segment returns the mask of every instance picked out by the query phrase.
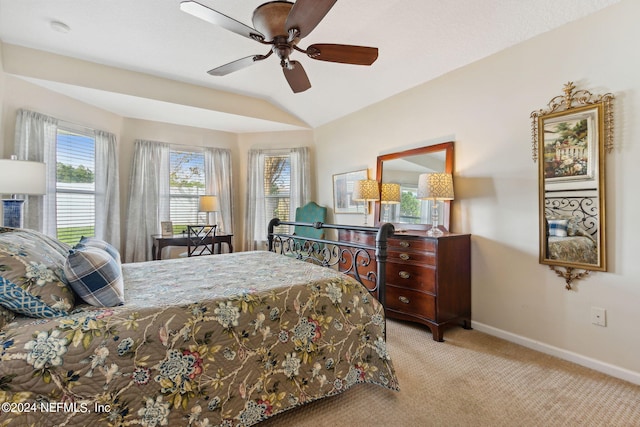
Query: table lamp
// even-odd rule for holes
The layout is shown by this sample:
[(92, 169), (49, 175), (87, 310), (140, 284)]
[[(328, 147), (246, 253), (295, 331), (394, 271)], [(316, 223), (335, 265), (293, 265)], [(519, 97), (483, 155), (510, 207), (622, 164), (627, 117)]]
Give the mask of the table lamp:
[(423, 200), (433, 200), (431, 214), (432, 226), (426, 233), (430, 236), (439, 236), (444, 233), (439, 228), (438, 201), (454, 199), (454, 192), (452, 174), (448, 173), (428, 173), (419, 175), (417, 198)]
[(42, 195), (46, 194), (46, 172), (45, 163), (40, 162), (17, 160), (17, 156), (12, 155), (10, 159), (0, 159), (0, 194), (12, 194), (11, 199), (3, 199), (3, 225), (7, 227), (16, 228), (23, 228), (23, 211), (24, 199), (18, 199), (18, 195)]
[[(214, 195), (200, 195), (199, 198), (199, 209), (198, 207), (199, 212), (207, 212), (207, 225), (211, 225), (210, 216), (208, 216), (212, 213), (217, 213), (219, 210), (218, 197)], [(221, 231), (217, 230), (219, 232)]]
[(375, 201), (380, 199), (378, 183), (376, 180), (368, 179), (364, 180), (357, 180), (355, 186), (352, 197), (354, 201), (364, 201), (364, 225), (367, 226), (368, 210), (368, 206), (370, 201)]
[(383, 183), (381, 186), (381, 197), (380, 201), (384, 206), (384, 214), (385, 222), (390, 222), (389, 213), (389, 204), (399, 204), (401, 201), (401, 189), (400, 184), (392, 183)]

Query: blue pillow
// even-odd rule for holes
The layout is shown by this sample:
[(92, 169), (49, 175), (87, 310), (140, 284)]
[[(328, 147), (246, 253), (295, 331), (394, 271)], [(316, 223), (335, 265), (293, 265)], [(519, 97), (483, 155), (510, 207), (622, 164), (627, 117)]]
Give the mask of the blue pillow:
[(113, 307), (124, 303), (124, 287), (121, 266), (106, 250), (88, 246), (71, 249), (64, 266), (64, 273), (69, 284), (79, 297), (87, 303), (94, 306)]
[(566, 219), (548, 219), (549, 229), (549, 236), (562, 237), (568, 237), (568, 225), (569, 221)]

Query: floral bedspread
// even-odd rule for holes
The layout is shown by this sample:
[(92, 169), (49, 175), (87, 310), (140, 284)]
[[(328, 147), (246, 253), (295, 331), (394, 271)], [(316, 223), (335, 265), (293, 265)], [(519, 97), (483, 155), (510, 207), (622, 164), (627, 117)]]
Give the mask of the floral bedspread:
[(385, 319), (381, 305), (355, 280), (329, 269), (268, 252), (243, 252), (231, 254), (130, 264), (123, 264), (126, 305), (107, 309), (82, 306), (69, 316), (52, 319), (18, 318), (0, 332), (0, 426), (29, 425), (198, 426), (248, 426), (306, 402), (342, 392), (356, 383), (375, 383), (396, 391), (399, 385), (384, 340)]
[(598, 258), (597, 247), (592, 238), (585, 236), (578, 236), (560, 237), (548, 236), (549, 254), (550, 259), (570, 262), (590, 264), (598, 264)]

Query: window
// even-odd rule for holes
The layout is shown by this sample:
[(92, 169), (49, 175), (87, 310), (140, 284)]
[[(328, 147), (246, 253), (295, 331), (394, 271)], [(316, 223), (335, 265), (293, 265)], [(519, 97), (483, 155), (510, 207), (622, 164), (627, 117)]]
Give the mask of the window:
[[(290, 215), (291, 183), (290, 181), (291, 164), (290, 155), (279, 155), (277, 156), (265, 156), (264, 173), (265, 210), (269, 218), (278, 218), (283, 221), (290, 221)], [(279, 232), (286, 232), (286, 228), (277, 231)]]
[(198, 212), (199, 196), (205, 194), (205, 181), (204, 154), (201, 152), (170, 150), (170, 218), (173, 223), (174, 233), (178, 234), (186, 230), (186, 225), (195, 224), (207, 223), (206, 213)]
[(58, 239), (73, 246), (83, 236), (93, 236), (95, 228), (95, 139), (92, 132), (79, 131), (59, 124), (57, 131), (56, 140), (56, 211), (57, 219), (56, 230)]

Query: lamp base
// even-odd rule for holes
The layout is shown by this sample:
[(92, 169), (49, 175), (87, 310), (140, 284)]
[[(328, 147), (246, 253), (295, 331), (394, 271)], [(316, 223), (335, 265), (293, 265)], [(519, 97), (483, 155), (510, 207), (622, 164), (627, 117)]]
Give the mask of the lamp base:
[(429, 229), (426, 234), (428, 235), (426, 236), (437, 237), (441, 236), (445, 233), (443, 231), (436, 226)]
[(24, 200), (20, 199), (3, 199), (3, 226), (13, 228), (23, 228), (23, 208)]

